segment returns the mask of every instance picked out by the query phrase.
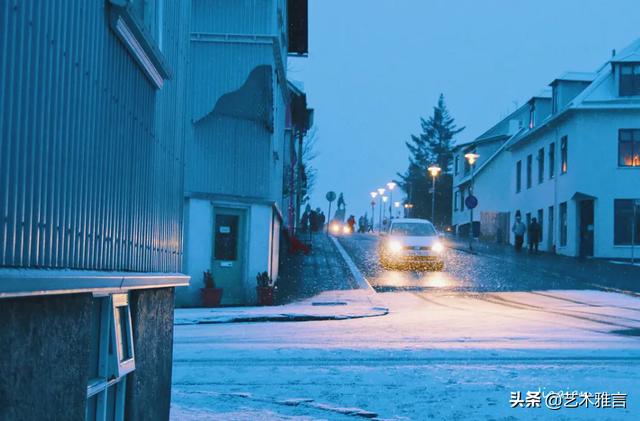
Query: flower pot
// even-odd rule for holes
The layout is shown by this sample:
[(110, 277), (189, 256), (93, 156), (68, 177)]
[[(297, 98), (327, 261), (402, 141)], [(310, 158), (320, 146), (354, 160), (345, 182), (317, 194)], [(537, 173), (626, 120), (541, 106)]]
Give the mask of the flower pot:
[(223, 289), (221, 288), (202, 288), (201, 291), (202, 299), (202, 303), (204, 307), (216, 307), (220, 305)]
[(275, 292), (273, 287), (257, 287), (258, 304), (264, 306), (270, 306), (274, 305), (274, 298)]

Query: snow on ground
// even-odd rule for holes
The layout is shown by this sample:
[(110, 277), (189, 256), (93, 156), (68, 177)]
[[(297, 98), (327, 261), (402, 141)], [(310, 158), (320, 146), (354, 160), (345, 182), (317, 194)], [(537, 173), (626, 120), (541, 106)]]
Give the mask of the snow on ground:
[[(172, 419), (198, 420), (202, 419), (335, 420), (374, 417), (378, 419), (509, 419), (553, 417), (557, 419), (630, 419), (640, 408), (640, 341), (637, 336), (617, 334), (640, 329), (640, 299), (627, 295), (595, 291), (541, 291), (533, 292), (474, 294), (422, 292), (418, 293), (399, 292), (379, 294), (378, 298), (389, 308), (388, 316), (345, 320), (275, 323), (255, 323), (176, 326), (175, 332)], [(557, 411), (541, 408), (509, 408), (510, 392), (541, 390), (545, 392), (558, 391), (628, 393), (628, 409), (564, 408)]]
[(382, 316), (387, 314), (388, 309), (379, 303), (376, 295), (373, 291), (357, 289), (359, 290), (345, 290), (327, 291), (317, 295), (313, 298), (286, 305), (261, 307), (232, 307), (175, 309), (175, 325), (220, 323), (248, 322), (257, 321), (296, 321), (344, 319), (353, 318)]

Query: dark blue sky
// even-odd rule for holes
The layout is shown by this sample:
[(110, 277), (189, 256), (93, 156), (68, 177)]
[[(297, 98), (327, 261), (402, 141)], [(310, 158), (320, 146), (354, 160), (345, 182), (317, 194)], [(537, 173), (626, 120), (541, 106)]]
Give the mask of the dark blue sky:
[[(359, 215), (370, 209), (368, 193), (395, 177), (396, 171), (404, 172), (408, 163), (408, 152), (404, 144), (411, 134), (419, 132), (419, 117), (429, 115), (441, 91), (457, 124), (467, 128), (455, 139), (459, 142), (471, 140), (543, 88), (565, 70), (594, 71), (609, 58), (612, 49), (621, 49), (640, 36), (640, 1), (636, 0), (528, 0), (310, 0), (309, 57), (305, 59), (290, 59), (288, 78), (304, 82), (310, 104), (315, 110), (318, 156), (312, 163), (319, 171), (311, 205), (326, 208), (325, 194), (329, 189), (344, 193), (348, 213)], [(393, 200), (402, 194), (397, 188)]]

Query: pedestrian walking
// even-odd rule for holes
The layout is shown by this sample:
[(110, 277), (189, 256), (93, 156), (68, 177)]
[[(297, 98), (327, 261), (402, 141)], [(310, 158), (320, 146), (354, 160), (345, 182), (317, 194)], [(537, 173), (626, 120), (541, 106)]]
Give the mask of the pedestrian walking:
[(364, 233), (365, 231), (366, 220), (364, 216), (361, 215), (358, 220), (358, 233)]
[(320, 211), (318, 217), (318, 221), (319, 229), (324, 230), (325, 225), (326, 221), (326, 217), (323, 211)]
[(537, 218), (534, 217), (529, 225), (527, 234), (529, 246), (529, 253), (538, 252), (538, 247), (540, 239), (540, 225), (537, 221)]
[(317, 211), (313, 210), (311, 210), (309, 218), (310, 224), (311, 232), (317, 232), (318, 230), (318, 215)]
[(301, 225), (300, 230), (303, 232), (307, 232), (307, 231), (309, 224), (309, 211), (307, 210), (305, 210), (301, 218)]
[(523, 223), (521, 219), (521, 215), (518, 211), (516, 214), (516, 219), (513, 225), (512, 230), (515, 236), (515, 251), (521, 251), (524, 239), (524, 235), (526, 231), (526, 227), (524, 223)]

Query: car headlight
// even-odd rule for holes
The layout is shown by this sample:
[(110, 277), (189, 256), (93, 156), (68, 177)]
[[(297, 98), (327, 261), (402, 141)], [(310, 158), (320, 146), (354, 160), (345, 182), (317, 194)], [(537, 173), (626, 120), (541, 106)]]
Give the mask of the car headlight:
[(330, 227), (331, 231), (336, 234), (340, 233), (340, 225), (336, 223), (332, 223)]
[(434, 252), (439, 253), (443, 252), (444, 251), (444, 247), (442, 243), (438, 242), (437, 242), (433, 244), (432, 249)]
[(398, 241), (392, 240), (387, 243), (387, 246), (388, 250), (394, 253), (400, 252), (402, 249), (402, 244)]
[(343, 233), (345, 234), (349, 234), (351, 231), (349, 226), (348, 225), (344, 225), (346, 226), (343, 226)]

